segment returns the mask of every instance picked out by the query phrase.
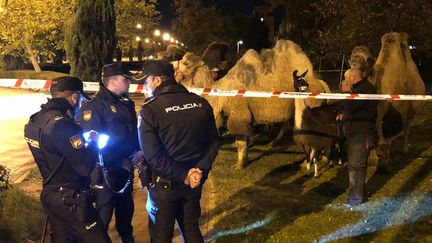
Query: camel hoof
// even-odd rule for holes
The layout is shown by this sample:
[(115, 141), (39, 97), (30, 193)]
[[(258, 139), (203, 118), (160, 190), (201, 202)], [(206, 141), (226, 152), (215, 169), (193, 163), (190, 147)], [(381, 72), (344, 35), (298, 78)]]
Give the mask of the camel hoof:
[(244, 162), (238, 162), (235, 167), (236, 170), (242, 170), (246, 167)]

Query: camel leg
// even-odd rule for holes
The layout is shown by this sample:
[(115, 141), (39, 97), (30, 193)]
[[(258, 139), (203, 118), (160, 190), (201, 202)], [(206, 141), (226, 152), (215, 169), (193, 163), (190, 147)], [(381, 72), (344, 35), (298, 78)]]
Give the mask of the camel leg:
[(329, 146), (325, 148), (324, 148), (322, 157), (321, 161), (325, 162), (323, 163), (329, 162), (330, 167), (331, 166), (334, 166), (331, 156), (331, 152), (332, 148), (331, 150), (332, 145)]
[(377, 172), (377, 173), (382, 174), (387, 174), (388, 172), (387, 168), (390, 157), (390, 154), (391, 140), (386, 140), (385, 143), (380, 144), (378, 147), (377, 151), (378, 155)]
[(313, 163), (314, 165), (314, 177), (317, 178), (318, 176), (318, 161), (316, 157), (318, 156), (318, 153), (315, 148), (312, 148), (312, 149), (310, 157), (310, 163), (308, 164)]
[(290, 125), (288, 121), (284, 121), (286, 122), (282, 122), (282, 125), (277, 135), (268, 145), (270, 146), (274, 146), (280, 143), (283, 137), (290, 128)]
[(311, 148), (309, 146), (305, 146), (305, 144), (303, 147), (305, 151), (306, 155), (304, 162), (306, 166), (306, 175), (309, 176), (310, 174), (310, 170), (311, 156), (310, 158), (311, 154)]
[(403, 151), (404, 153), (408, 153), (409, 151), (408, 144), (408, 140), (410, 129), (410, 123), (408, 122), (407, 121), (404, 125), (403, 131), (404, 141), (404, 146)]
[(236, 167), (238, 169), (243, 169), (245, 166), (248, 160), (248, 155), (247, 140), (247, 136), (244, 136), (240, 137), (236, 137), (236, 139), (235, 143), (237, 148), (238, 156)]
[(314, 178), (318, 178), (318, 161), (315, 157), (313, 160), (314, 166)]

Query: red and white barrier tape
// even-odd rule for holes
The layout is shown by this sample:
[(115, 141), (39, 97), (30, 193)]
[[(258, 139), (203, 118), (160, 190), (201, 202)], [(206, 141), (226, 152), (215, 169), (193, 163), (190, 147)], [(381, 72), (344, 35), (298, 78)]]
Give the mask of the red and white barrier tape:
[[(222, 90), (207, 88), (188, 88), (189, 91), (203, 96), (213, 96), (236, 97), (272, 98), (297, 98), (304, 99), (308, 98), (321, 99), (328, 99), (341, 100), (345, 99), (366, 100), (432, 100), (432, 95), (418, 95), (384, 94), (357, 94), (335, 93), (318, 93), (296, 92), (270, 91), (233, 90)], [(51, 85), (51, 80), (17, 79), (0, 79), (0, 87), (6, 87), (26, 89), (33, 89), (47, 91)], [(84, 91), (95, 92), (99, 90), (99, 83), (95, 82), (84, 82)], [(143, 93), (144, 87), (142, 84), (131, 84), (130, 86), (129, 93)]]

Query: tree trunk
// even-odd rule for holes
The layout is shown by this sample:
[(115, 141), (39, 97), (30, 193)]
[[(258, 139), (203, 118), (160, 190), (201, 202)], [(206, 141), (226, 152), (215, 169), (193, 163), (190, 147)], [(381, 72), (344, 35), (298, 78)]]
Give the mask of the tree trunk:
[(39, 63), (37, 61), (31, 46), (29, 41), (25, 39), (24, 42), (25, 48), (29, 56), (29, 60), (30, 60), (33, 66), (35, 71), (37, 72), (41, 72), (41, 69)]

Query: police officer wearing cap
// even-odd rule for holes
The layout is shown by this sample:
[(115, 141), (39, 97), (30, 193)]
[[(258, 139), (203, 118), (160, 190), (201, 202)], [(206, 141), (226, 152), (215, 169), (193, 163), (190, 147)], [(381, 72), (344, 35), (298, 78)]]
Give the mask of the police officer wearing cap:
[(87, 196), (90, 184), (90, 174), (95, 166), (97, 159), (97, 150), (95, 141), (99, 135), (93, 132), (88, 143), (84, 140), (82, 128), (74, 122), (74, 109), (78, 106), (80, 97), (84, 95), (82, 81), (74, 77), (60, 77), (52, 80), (50, 92), (52, 97), (46, 104), (42, 105), (40, 111), (32, 115), (24, 130), (25, 137), (37, 165), (44, 180), (41, 195), (41, 202), (50, 222), (52, 231), (51, 242), (87, 242), (91, 243), (102, 242), (110, 242), (109, 236), (102, 226), (97, 213)]
[(142, 73), (134, 78), (138, 80), (144, 80), (146, 90), (150, 96), (146, 101), (140, 112), (138, 119), (139, 141), (146, 162), (151, 171), (152, 177), (148, 187), (148, 196), (146, 208), (149, 215), (149, 230), (151, 242), (172, 242), (174, 223), (177, 222), (185, 243), (203, 242), (203, 238), (199, 228), (199, 218), (201, 213), (200, 202), (202, 186), (210, 171), (218, 150), (218, 133), (216, 127), (212, 108), (205, 99), (188, 91), (184, 86), (177, 84), (174, 78), (173, 66), (166, 61), (151, 60), (144, 63)]
[(97, 166), (92, 176), (92, 181), (94, 190), (96, 197), (96, 207), (102, 220), (105, 229), (107, 229), (114, 212), (116, 219), (116, 228), (123, 242), (134, 242), (133, 229), (131, 223), (134, 211), (134, 204), (132, 194), (132, 185), (128, 185), (128, 181), (133, 180), (133, 168), (131, 162), (133, 156), (139, 149), (137, 134), (137, 121), (134, 102), (127, 95), (132, 75), (123, 64), (119, 63), (109, 64), (104, 66), (102, 72), (102, 80), (99, 91), (94, 99), (83, 106), (77, 118), (78, 123), (87, 131), (94, 130), (109, 135), (110, 139), (106, 147), (102, 153), (104, 168)]

